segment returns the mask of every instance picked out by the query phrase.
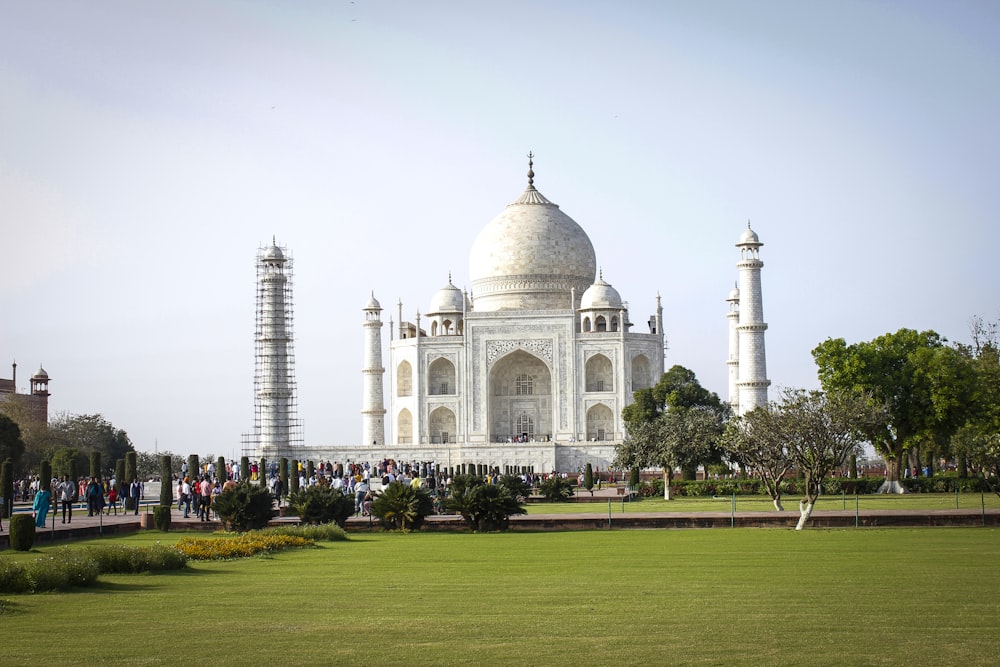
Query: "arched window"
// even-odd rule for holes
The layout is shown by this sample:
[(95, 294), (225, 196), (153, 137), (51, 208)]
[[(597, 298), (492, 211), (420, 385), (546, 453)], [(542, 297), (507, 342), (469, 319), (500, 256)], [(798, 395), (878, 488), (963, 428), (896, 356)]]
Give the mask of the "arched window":
[(431, 363), (428, 370), (428, 395), (448, 395), (457, 394), (455, 366), (450, 360), (443, 358), (438, 358)]
[(412, 395), (412, 368), (409, 362), (403, 361), (397, 366), (397, 396), (403, 397)]
[(595, 331), (600, 332), (607, 332), (607, 322), (604, 316), (598, 316), (596, 319)]
[(403, 408), (398, 415), (397, 420), (397, 444), (412, 444), (413, 440), (413, 436), (412, 415), (409, 410)]
[(529, 439), (533, 439), (534, 435), (534, 419), (529, 415), (522, 413), (516, 417), (515, 426), (516, 435)]
[(527, 374), (521, 374), (516, 378), (515, 385), (516, 389), (515, 391), (516, 395), (533, 395), (533, 379), (531, 375)]

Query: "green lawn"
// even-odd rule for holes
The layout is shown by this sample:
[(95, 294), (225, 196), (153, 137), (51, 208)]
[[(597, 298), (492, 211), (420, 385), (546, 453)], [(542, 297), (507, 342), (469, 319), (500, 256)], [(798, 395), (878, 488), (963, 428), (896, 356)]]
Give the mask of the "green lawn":
[[(980, 510), (984, 505), (988, 509), (1000, 509), (1000, 498), (995, 494), (941, 494), (872, 495), (852, 496), (820, 496), (816, 506), (816, 510), (845, 510), (849, 511), (860, 510), (908, 510), (953, 509)], [(611, 499), (611, 508), (614, 513), (629, 512), (731, 512), (732, 496), (717, 497), (676, 497), (670, 501), (664, 501), (662, 497), (646, 498), (633, 502), (623, 501), (618, 497)], [(574, 502), (560, 503), (534, 502), (527, 505), (528, 514), (593, 513), (607, 514), (609, 504), (606, 500), (593, 502)], [(765, 496), (735, 496), (736, 512), (775, 512), (771, 499)], [(797, 512), (800, 496), (785, 496), (782, 500), (785, 511)], [(586, 498), (588, 494), (584, 490), (579, 496)]]
[[(242, 561), (192, 564), (187, 571), (172, 574), (103, 576), (99, 586), (70, 593), (5, 596), (7, 612), (1, 618), (0, 664), (70, 664), (173, 665), (194, 660), (223, 665), (367, 664), (442, 665), (605, 665), (736, 664), (765, 665), (910, 664), (995, 665), (1000, 659), (1000, 531), (993, 529), (942, 528), (867, 530), (682, 530), (518, 533), (481, 535), (437, 533), (353, 535), (351, 540)], [(177, 534), (146, 533), (119, 539), (131, 545), (178, 538)]]

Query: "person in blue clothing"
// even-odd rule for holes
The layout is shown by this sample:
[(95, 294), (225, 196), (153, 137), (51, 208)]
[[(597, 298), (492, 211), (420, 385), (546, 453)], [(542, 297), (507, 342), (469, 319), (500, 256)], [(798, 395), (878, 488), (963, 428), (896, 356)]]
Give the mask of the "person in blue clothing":
[(36, 527), (45, 527), (51, 499), (51, 493), (47, 488), (42, 488), (36, 494), (33, 501), (33, 509), (35, 513), (35, 523)]

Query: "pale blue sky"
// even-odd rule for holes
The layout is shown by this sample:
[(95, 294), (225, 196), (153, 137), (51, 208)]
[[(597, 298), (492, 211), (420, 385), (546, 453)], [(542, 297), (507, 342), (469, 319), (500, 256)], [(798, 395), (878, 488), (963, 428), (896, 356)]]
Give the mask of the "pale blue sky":
[(775, 387), (817, 385), (810, 349), (829, 336), (863, 341), (901, 327), (932, 328), (953, 340), (967, 340), (970, 316), (1000, 317), (993, 254), (1000, 245), (996, 211), (1000, 210), (1000, 6), (993, 2), (304, 2), (42, 2), (4, 3), (0, 24), (0, 377), (16, 358), (22, 387), (40, 362), (52, 376), (52, 412), (102, 413), (143, 449), (234, 455), (253, 418), (254, 261), (258, 246), (275, 237), (295, 255), (296, 352), (300, 415), (309, 444), (353, 444), (361, 434), (362, 309), (372, 291), (395, 320), (397, 299), (409, 320), (453, 274), (455, 285), (468, 287), (468, 253), (478, 232), (524, 188), (527, 150), (535, 151), (536, 186), (589, 232), (606, 279), (629, 301), (633, 322), (643, 324), (663, 295), (669, 364), (687, 365), (711, 389), (726, 396), (726, 296), (737, 277), (735, 243), (749, 219), (761, 237), (769, 377)]

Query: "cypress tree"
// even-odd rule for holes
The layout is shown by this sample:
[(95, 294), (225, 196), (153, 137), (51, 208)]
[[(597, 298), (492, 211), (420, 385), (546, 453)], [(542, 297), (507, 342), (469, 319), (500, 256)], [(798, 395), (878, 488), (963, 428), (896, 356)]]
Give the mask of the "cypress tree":
[(300, 486), (300, 476), (298, 471), (299, 463), (298, 459), (292, 459), (291, 461), (289, 494), (297, 492)]
[(225, 483), (228, 479), (228, 475), (226, 469), (226, 462), (224, 457), (220, 456), (217, 461), (216, 466), (216, 475), (221, 483)]
[(79, 483), (79, 473), (76, 459), (75, 457), (70, 459), (69, 464), (69, 470), (68, 477), (74, 484), (73, 502), (78, 501), (79, 489), (78, 491)]
[(306, 468), (306, 476), (307, 480), (311, 480), (315, 474), (315, 465), (312, 460), (308, 460)]
[(188, 476), (192, 481), (196, 480), (200, 473), (200, 463), (198, 455), (191, 454), (188, 458)]
[(40, 486), (41, 490), (52, 492), (51, 486), (52, 470), (51, 462), (48, 460), (43, 460), (40, 464)]
[(248, 456), (242, 456), (240, 460), (240, 482), (250, 480), (251, 476), (251, 470), (250, 461)]
[(96, 478), (99, 482), (102, 478), (101, 471), (101, 453), (98, 451), (90, 451), (90, 478)]
[(278, 476), (282, 483), (282, 491), (283, 495), (288, 493), (289, 485), (289, 460), (285, 457), (281, 457), (279, 460), (279, 465)]
[(268, 483), (267, 476), (268, 478), (267, 469), (267, 463), (265, 458), (261, 458), (259, 464), (258, 475), (258, 479), (259, 485), (263, 488), (267, 488)]
[(592, 464), (588, 462), (585, 467), (584, 480), (584, 486), (593, 496), (593, 488), (594, 484)]
[(172, 484), (172, 457), (169, 455), (162, 455), (160, 459), (160, 491), (159, 506), (173, 507)]
[(117, 486), (116, 491), (120, 499), (124, 497), (126, 509), (131, 509), (131, 500), (128, 493), (129, 484), (126, 481), (126, 463), (124, 459), (117, 459), (115, 463), (115, 468), (114, 477)]
[(130, 489), (131, 484), (138, 479), (137, 460), (137, 453), (134, 451), (126, 452), (124, 470), (125, 489), (129, 489), (126, 493), (126, 508), (134, 511), (136, 508), (131, 506), (132, 504)]
[(2, 518), (10, 519), (13, 505), (13, 477), (12, 473), (13, 463), (9, 457), (0, 466), (0, 495), (3, 499)]

